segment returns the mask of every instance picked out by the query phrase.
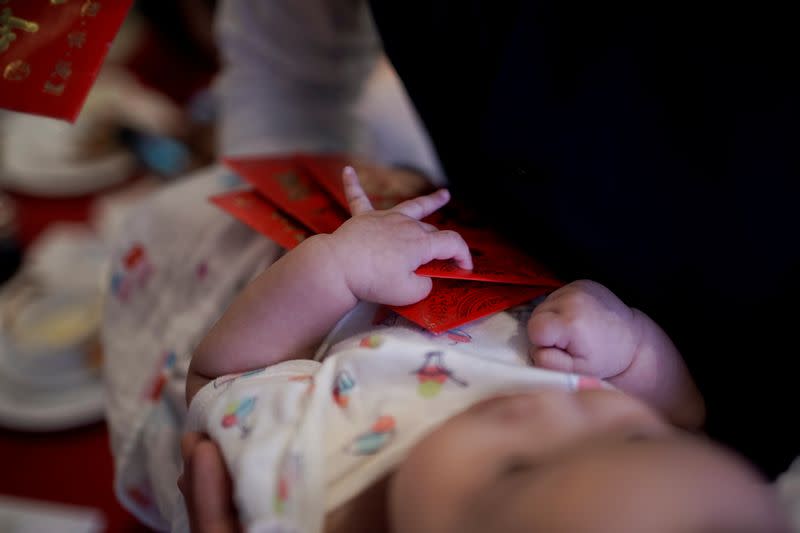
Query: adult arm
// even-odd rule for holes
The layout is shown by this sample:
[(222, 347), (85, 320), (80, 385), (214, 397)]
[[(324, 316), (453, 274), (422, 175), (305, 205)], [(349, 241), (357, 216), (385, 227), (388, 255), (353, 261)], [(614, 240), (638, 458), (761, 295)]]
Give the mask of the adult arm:
[(354, 0), (226, 0), (219, 7), (215, 27), (223, 68), (217, 84), (220, 101), (222, 154), (231, 155), (317, 151), (353, 152), (362, 134), (355, 112), (360, 95), (381, 54), (381, 46), (366, 2)]

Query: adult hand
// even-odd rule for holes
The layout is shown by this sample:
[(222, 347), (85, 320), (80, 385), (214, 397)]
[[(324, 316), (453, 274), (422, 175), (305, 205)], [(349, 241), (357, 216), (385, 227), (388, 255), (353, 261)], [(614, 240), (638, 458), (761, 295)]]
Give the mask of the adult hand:
[(236, 533), (242, 530), (232, 499), (231, 481), (227, 471), (220, 451), (216, 444), (206, 436), (199, 433), (191, 432), (183, 435), (181, 442), (181, 452), (184, 463), (183, 472), (178, 480), (178, 486), (185, 499), (190, 528), (193, 533)]

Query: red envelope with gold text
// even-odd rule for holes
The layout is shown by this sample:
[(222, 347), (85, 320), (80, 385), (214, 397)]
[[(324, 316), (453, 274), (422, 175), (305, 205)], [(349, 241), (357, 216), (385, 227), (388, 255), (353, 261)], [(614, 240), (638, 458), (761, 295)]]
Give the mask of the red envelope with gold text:
[[(317, 183), (325, 189), (327, 193), (333, 197), (343, 209), (349, 210), (348, 203), (344, 191), (342, 181), (342, 170), (348, 165), (356, 167), (356, 162), (352, 159), (344, 156), (308, 154), (310, 155), (297, 154), (293, 157), (297, 164), (306, 170), (314, 179)], [(359, 168), (355, 169), (360, 176)]]
[(344, 211), (303, 168), (299, 166), (294, 158), (260, 157), (256, 158), (229, 158), (224, 161), (227, 166), (253, 186), (264, 196), (282, 210), (312, 230), (317, 233), (331, 233), (347, 220), (348, 216)]
[(88, 93), (96, 78), (111, 44), (134, 0), (0, 0), (0, 108), (74, 121), (77, 117)]
[(256, 231), (268, 237), (284, 248), (291, 249), (310, 236), (312, 232), (290, 218), (256, 192), (251, 190), (242, 190), (211, 196), (210, 201)]

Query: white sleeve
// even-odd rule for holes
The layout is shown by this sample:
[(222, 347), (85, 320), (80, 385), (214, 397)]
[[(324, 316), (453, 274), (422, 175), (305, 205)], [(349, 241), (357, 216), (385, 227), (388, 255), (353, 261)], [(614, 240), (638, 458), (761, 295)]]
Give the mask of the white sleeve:
[[(245, 391), (244, 396), (251, 389), (268, 396), (282, 385), (297, 378), (310, 378), (316, 374), (322, 363), (307, 359), (296, 359), (281, 362), (271, 366), (247, 372), (222, 376), (204, 385), (194, 396), (189, 407), (184, 427), (185, 431), (194, 431), (208, 434), (213, 436), (218, 432), (211, 414), (214, 406), (219, 403), (220, 398), (228, 399), (236, 397)], [(301, 380), (306, 386), (310, 382)], [(231, 401), (223, 401), (227, 406)]]
[(359, 0), (224, 0), (217, 10), (216, 31), (224, 68), (216, 84), (220, 99), (221, 125), (221, 151), (226, 155), (264, 154), (297, 151), (330, 151), (357, 152), (362, 140), (355, 109), (362, 89), (381, 55), (381, 46), (366, 2)]

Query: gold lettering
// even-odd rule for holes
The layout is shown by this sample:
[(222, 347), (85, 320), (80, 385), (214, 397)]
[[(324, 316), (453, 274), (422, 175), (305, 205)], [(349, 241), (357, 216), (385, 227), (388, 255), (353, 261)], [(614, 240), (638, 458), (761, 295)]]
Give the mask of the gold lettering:
[(70, 77), (72, 73), (71, 66), (71, 62), (67, 61), (59, 61), (56, 65), (54, 70), (54, 74), (55, 74), (64, 80), (66, 80)]
[(10, 81), (21, 81), (25, 79), (30, 75), (31, 69), (29, 64), (21, 60), (16, 60), (6, 65), (3, 72), (3, 78)]
[(49, 81), (46, 81), (44, 86), (43, 91), (48, 94), (56, 96), (61, 96), (65, 88), (65, 84), (55, 84)]
[(68, 43), (70, 48), (82, 48), (86, 41), (86, 32), (75, 31), (67, 35)]
[(277, 179), (279, 183), (285, 191), (289, 199), (294, 201), (301, 200), (309, 196), (310, 192), (308, 187), (295, 172), (290, 171), (278, 175)]
[(81, 16), (85, 17), (87, 16), (91, 17), (95, 17), (99, 12), (102, 4), (98, 1), (90, 0), (86, 0), (81, 9)]
[(18, 17), (14, 17), (11, 8), (5, 8), (0, 11), (0, 53), (4, 52), (10, 47), (11, 43), (18, 38), (14, 30), (19, 30), (30, 33), (34, 33), (38, 31), (39, 27), (37, 23), (25, 20)]

